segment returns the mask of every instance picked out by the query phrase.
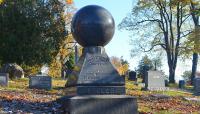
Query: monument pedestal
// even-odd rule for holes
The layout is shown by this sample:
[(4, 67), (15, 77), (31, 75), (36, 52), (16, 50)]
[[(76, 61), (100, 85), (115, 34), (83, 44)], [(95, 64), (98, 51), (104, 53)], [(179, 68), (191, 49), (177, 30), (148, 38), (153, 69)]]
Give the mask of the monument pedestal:
[(137, 101), (135, 97), (124, 95), (85, 95), (81, 96), (75, 96), (67, 99), (67, 103), (65, 106), (67, 105), (66, 109), (67, 114), (137, 114)]

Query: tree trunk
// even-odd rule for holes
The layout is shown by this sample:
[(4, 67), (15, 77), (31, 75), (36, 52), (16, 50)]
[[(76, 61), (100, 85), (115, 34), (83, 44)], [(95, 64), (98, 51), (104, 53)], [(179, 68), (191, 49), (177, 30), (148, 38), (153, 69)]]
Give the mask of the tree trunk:
[(193, 53), (192, 67), (191, 79), (191, 83), (193, 86), (193, 79), (195, 78), (195, 74), (197, 69), (198, 58), (198, 54), (197, 53)]
[(167, 62), (168, 61), (169, 75), (169, 83), (175, 83), (175, 75), (176, 63), (177, 63), (175, 60), (173, 64), (173, 60), (171, 58), (171, 53), (168, 52), (167, 55), (167, 60), (168, 58)]
[(175, 70), (171, 64), (169, 67), (169, 83), (175, 83)]
[(63, 79), (67, 78), (65, 76), (65, 70), (62, 65), (61, 72), (61, 78)]
[(153, 70), (157, 70), (157, 65), (155, 61), (155, 69)]
[[(195, 14), (197, 13), (192, 12), (198, 8), (195, 7), (197, 7), (194, 3), (193, 1), (192, 3), (192, 0), (190, 2), (191, 4), (191, 8), (190, 6), (191, 10), (190, 8), (192, 17), (195, 27), (195, 31), (196, 32), (198, 33), (196, 30), (200, 29), (199, 28), (199, 15)], [(193, 55), (192, 66), (191, 81), (192, 86), (193, 84), (193, 79), (195, 78), (195, 74), (197, 69), (198, 57), (198, 53), (195, 53), (194, 51)], [(196, 45), (200, 44), (197, 42), (196, 41), (195, 43), (196, 39), (194, 42), (194, 48), (196, 51)], [(194, 37), (198, 39), (199, 38), (198, 35)]]

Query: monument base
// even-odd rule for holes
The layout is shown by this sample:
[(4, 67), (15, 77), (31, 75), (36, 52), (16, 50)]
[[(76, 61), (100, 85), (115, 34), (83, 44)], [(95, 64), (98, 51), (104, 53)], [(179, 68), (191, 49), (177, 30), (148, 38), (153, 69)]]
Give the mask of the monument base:
[(125, 95), (125, 91), (126, 91), (124, 86), (77, 86), (77, 94), (80, 95)]
[(65, 110), (67, 114), (138, 114), (137, 108), (137, 101), (135, 97), (124, 95), (85, 95), (83, 96), (76, 96), (68, 98), (65, 106)]

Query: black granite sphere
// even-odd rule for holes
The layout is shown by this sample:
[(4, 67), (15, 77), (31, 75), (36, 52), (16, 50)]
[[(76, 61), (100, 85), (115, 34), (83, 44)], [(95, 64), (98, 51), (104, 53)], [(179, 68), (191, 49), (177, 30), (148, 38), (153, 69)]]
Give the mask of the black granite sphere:
[(105, 8), (95, 5), (90, 5), (82, 8), (75, 14), (72, 20), (72, 34), (75, 39), (80, 45), (84, 47), (97, 46), (104, 46), (109, 43), (109, 42), (112, 38), (114, 34), (115, 28), (115, 24), (114, 20), (112, 16)]

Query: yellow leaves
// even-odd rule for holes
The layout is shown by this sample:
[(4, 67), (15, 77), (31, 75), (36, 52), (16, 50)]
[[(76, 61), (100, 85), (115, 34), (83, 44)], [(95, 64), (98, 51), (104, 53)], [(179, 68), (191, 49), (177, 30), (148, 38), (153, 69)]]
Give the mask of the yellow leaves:
[(200, 0), (199, 2), (199, 0), (191, 0), (191, 3), (194, 5), (199, 5)]
[(48, 76), (49, 75), (53, 77), (60, 77), (61, 73), (61, 63), (55, 59), (54, 59), (50, 65), (49, 68)]
[(129, 65), (127, 64), (123, 64), (125, 65), (121, 65), (118, 70), (121, 75), (125, 75), (129, 68)]
[(4, 1), (5, 0), (0, 0), (0, 4), (2, 4)]
[(195, 52), (199, 53), (200, 51), (200, 27), (195, 27), (195, 28), (191, 34), (190, 35), (188, 39), (185, 43), (185, 47), (186, 45), (187, 49), (190, 49), (185, 51), (191, 51), (191, 49), (194, 53)]
[(129, 65), (127, 64), (122, 64), (120, 59), (117, 57), (111, 57), (111, 61), (112, 63), (115, 67), (119, 73), (121, 75), (125, 75), (129, 68)]
[(72, 34), (68, 35), (64, 41), (62, 43), (60, 47), (60, 49), (58, 55), (57, 55), (60, 59), (60, 61), (64, 61), (62, 60), (65, 59), (72, 51), (72, 50), (74, 43), (73, 44), (74, 41), (72, 35), (70, 35)]
[(79, 66), (75, 66), (74, 69), (74, 71), (78, 72), (78, 70), (79, 72), (81, 68)]
[(177, 1), (188, 4), (188, 2), (189, 4), (191, 0), (177, 0)]
[(73, 0), (66, 0), (66, 3), (69, 4), (73, 4)]

